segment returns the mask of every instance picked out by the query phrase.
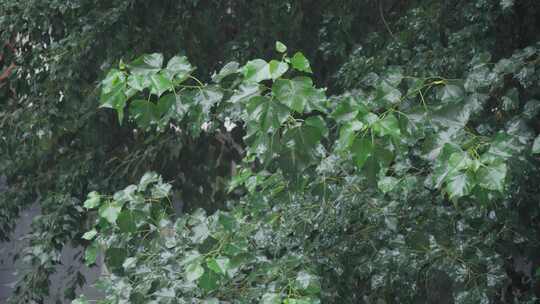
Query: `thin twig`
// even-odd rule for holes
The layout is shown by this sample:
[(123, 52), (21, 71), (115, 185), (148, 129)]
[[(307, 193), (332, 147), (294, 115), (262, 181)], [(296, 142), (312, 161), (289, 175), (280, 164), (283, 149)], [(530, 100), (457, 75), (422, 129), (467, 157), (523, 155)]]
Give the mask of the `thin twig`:
[(379, 0), (379, 10), (381, 18), (387, 30), (394, 40), (397, 40), (396, 36), (394, 34), (390, 28), (384, 16), (382, 5), (382, 1)]

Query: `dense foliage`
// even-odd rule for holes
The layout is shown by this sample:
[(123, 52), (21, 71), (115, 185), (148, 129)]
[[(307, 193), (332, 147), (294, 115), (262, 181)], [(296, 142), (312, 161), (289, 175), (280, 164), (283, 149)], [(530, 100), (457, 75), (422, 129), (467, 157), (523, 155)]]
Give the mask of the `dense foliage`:
[[(303, 1), (78, 1), (0, 1), (2, 34), (6, 45), (1, 59), (8, 76), (2, 79), (0, 171), (8, 177), (9, 190), (0, 194), (0, 238), (7, 238), (20, 209), (38, 199), (44, 214), (35, 219), (29, 248), (21, 254), (32, 267), (18, 284), (12, 303), (42, 302), (48, 291), (48, 277), (55, 269), (62, 248), (69, 243), (86, 247), (84, 261), (91, 266), (102, 254), (106, 266), (99, 284), (106, 294), (104, 303), (534, 303), (540, 294), (539, 226), (540, 82), (540, 6), (533, 1), (367, 1), (321, 2)], [(84, 282), (78, 277), (66, 291), (66, 298), (75, 298), (75, 287)], [(83, 294), (76, 302), (87, 303)], [(259, 55), (275, 59), (252, 59)]]

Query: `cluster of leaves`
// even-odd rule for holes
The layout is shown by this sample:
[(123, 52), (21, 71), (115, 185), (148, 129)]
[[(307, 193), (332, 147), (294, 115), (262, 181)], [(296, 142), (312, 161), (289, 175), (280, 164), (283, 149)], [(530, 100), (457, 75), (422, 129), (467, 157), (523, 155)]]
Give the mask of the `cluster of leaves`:
[[(90, 190), (113, 191), (128, 181), (134, 182), (147, 170), (159, 171), (177, 187), (182, 186), (180, 198), (191, 203), (185, 209), (197, 207), (216, 209), (223, 205), (226, 183), (222, 176), (228, 176), (241, 156), (242, 148), (236, 142), (242, 132), (239, 127), (231, 134), (225, 132), (196, 138), (178, 136), (178, 132), (168, 126), (164, 133), (134, 131), (129, 122), (119, 125), (113, 115), (95, 108), (96, 94), (95, 85), (103, 76), (103, 71), (122, 58), (131, 58), (136, 54), (159, 51), (169, 56), (183, 49), (205, 78), (225, 60), (245, 61), (257, 54), (271, 54), (275, 39), (287, 40), (292, 47), (309, 50), (311, 57), (324, 64), (318, 64), (321, 82), (345, 59), (343, 55), (362, 34), (354, 30), (353, 24), (339, 20), (373, 20), (373, 15), (359, 7), (357, 1), (349, 1), (341, 6), (335, 6), (333, 1), (234, 1), (164, 0), (153, 2), (139, 0), (119, 1), (85, 0), (18, 1), (0, 0), (0, 152), (4, 156), (0, 161), (0, 175), (7, 178), (8, 189), (0, 193), (0, 240), (8, 239), (22, 210), (31, 204), (54, 201), (60, 193), (79, 203)], [(47, 259), (36, 259), (20, 286), (44, 286), (24, 291), (36, 301), (43, 301), (48, 293), (48, 274), (55, 272), (57, 263), (41, 263)], [(62, 246), (83, 244), (78, 236), (72, 239), (62, 238), (60, 242), (40, 243), (50, 252), (60, 253)], [(329, 44), (344, 45), (328, 59)], [(41, 230), (44, 226), (36, 225), (31, 237), (50, 233)], [(76, 213), (79, 205), (73, 203), (65, 217)], [(18, 288), (13, 301), (26, 302), (28, 298), (20, 296)], [(340, 38), (327, 34), (334, 31), (342, 31)], [(66, 226), (65, 235), (73, 234), (72, 227)], [(4, 72), (9, 68), (12, 76), (4, 79)], [(326, 49), (321, 51), (318, 47), (324, 42)], [(54, 211), (43, 207), (42, 212)]]
[[(304, 75), (312, 73), (309, 62), (302, 53), (298, 52), (291, 57), (284, 54), (281, 61), (257, 59), (250, 61), (240, 68), (237, 62), (228, 63), (221, 71), (213, 76), (213, 84), (205, 85), (190, 73), (194, 70), (185, 57), (174, 56), (163, 67), (163, 56), (159, 54), (144, 55), (125, 66), (122, 62), (119, 69), (112, 69), (102, 83), (101, 106), (115, 109), (121, 122), (124, 115), (125, 108), (129, 109), (129, 119), (134, 121), (139, 128), (146, 130), (153, 128), (160, 131), (172, 123), (187, 127), (187, 134), (192, 137), (198, 137), (203, 129), (210, 132), (225, 124), (226, 120), (244, 124), (246, 131), (245, 140), (248, 146), (246, 157), (257, 157), (265, 167), (278, 154), (282, 169), (292, 169), (291, 173), (304, 168), (311, 163), (321, 139), (329, 134), (321, 115), (308, 115), (309, 113), (326, 113), (324, 90), (315, 88), (312, 79)], [(286, 52), (286, 46), (279, 42), (276, 47), (280, 53)], [(288, 72), (300, 75), (290, 79), (282, 77)]]
[[(538, 14), (539, 6), (532, 2), (494, 1), (451, 1), (420, 5), (408, 11), (392, 26), (393, 34), (389, 37), (383, 33), (373, 33), (351, 56), (336, 75), (336, 80), (346, 90), (369, 89), (371, 74), (383, 71), (390, 65), (397, 65), (403, 68), (404, 74), (427, 77), (440, 74), (452, 79), (438, 79), (459, 87), (457, 92), (465, 93), (464, 108), (444, 108), (440, 113), (458, 110), (461, 119), (452, 119), (442, 122), (447, 126), (466, 123), (466, 135), (447, 130), (432, 141), (425, 141), (422, 150), (413, 153), (420, 155), (437, 146), (447, 149), (433, 165), (435, 169), (430, 185), (440, 186), (451, 196), (453, 192), (462, 193), (471, 193), (480, 204), (470, 211), (489, 215), (484, 224), (493, 221), (505, 227), (500, 234), (494, 234), (496, 242), (488, 249), (503, 256), (507, 281), (493, 302), (509, 302), (526, 299), (533, 293), (540, 295), (535, 271), (540, 265), (534, 253), (539, 248), (537, 224), (540, 211), (536, 202), (538, 195), (538, 159), (534, 156), (537, 151), (534, 144), (531, 151), (527, 143), (535, 142), (539, 131), (538, 118), (538, 24), (531, 20)], [(504, 188), (505, 194), (496, 197), (479, 195), (469, 181), (486, 179), (484, 185), (493, 190)], [(439, 144), (449, 139), (451, 145), (457, 143), (462, 147), (457, 155), (450, 146), (444, 147)], [(508, 160), (505, 166), (496, 164), (492, 155)], [(474, 164), (478, 160), (487, 165), (480, 173)], [(425, 201), (421, 199), (407, 202), (426, 207)], [(510, 178), (501, 183), (504, 171)], [(528, 261), (529, 267), (523, 268), (520, 261)], [(447, 230), (454, 229), (453, 224), (447, 224)], [(513, 231), (509, 235), (506, 229)], [(433, 18), (438, 13), (440, 18)]]
[[(128, 301), (174, 303), (190, 300), (277, 303), (313, 303), (320, 300), (334, 302), (450, 301), (461, 303), (480, 303), (496, 299), (506, 280), (502, 252), (496, 248), (506, 232), (494, 219), (505, 220), (504, 204), (508, 204), (511, 177), (509, 167), (527, 166), (537, 149), (533, 133), (523, 130), (539, 109), (535, 100), (526, 103), (506, 124), (477, 121), (487, 107), (490, 92), (499, 87), (504, 76), (531, 66), (536, 69), (537, 48), (530, 47), (498, 62), (487, 70), (483, 58), (473, 58), (470, 75), (465, 80), (404, 76), (399, 66), (366, 75), (363, 88), (330, 98), (306, 76), (311, 72), (310, 64), (300, 52), (289, 58), (284, 44), (277, 42), (276, 51), (284, 54), (280, 60), (252, 60), (241, 66), (233, 62), (214, 75), (212, 84), (205, 85), (189, 74), (193, 71), (185, 58), (173, 57), (164, 68), (161, 54), (145, 55), (111, 72), (102, 83), (102, 106), (112, 107), (119, 113), (129, 108), (129, 118), (142, 128), (157, 128), (174, 120), (197, 127), (187, 136), (199, 136), (201, 126), (226, 124), (219, 116), (227, 113), (246, 129), (244, 141), (247, 148), (243, 164), (231, 183), (231, 191), (241, 191), (241, 198), (230, 203), (230, 212), (219, 211), (208, 217), (199, 210), (174, 222), (168, 217), (154, 217), (146, 201), (133, 193), (145, 192), (147, 180), (157, 179), (159, 188), (164, 186), (154, 174), (145, 175), (138, 186), (129, 186), (100, 208), (97, 227), (85, 236), (105, 233), (97, 242), (118, 259), (106, 265), (119, 270), (103, 284), (110, 297), (103, 303)], [(149, 212), (143, 221), (128, 215), (145, 207)], [(87, 207), (98, 207), (99, 197), (93, 193), (87, 202)], [(145, 226), (150, 224), (150, 235), (141, 238)], [(115, 223), (120, 214), (128, 223)], [(183, 272), (165, 273), (183, 266)], [(124, 212), (124, 199), (131, 202)], [(514, 71), (506, 71), (510, 61)], [(184, 69), (175, 69), (179, 61)], [(355, 284), (363, 287), (353, 292)]]
[[(280, 257), (272, 257), (267, 254), (275, 249), (258, 234), (254, 219), (272, 225), (272, 219), (261, 212), (253, 213), (252, 209), (237, 208), (232, 212), (219, 211), (208, 217), (201, 208), (188, 215), (178, 216), (175, 221), (170, 202), (167, 198), (171, 186), (163, 183), (156, 173), (146, 173), (137, 185), (131, 185), (109, 197), (92, 192), (84, 204), (96, 218), (96, 227), (85, 233), (83, 238), (93, 242), (86, 250), (85, 260), (90, 264), (95, 262), (98, 249), (104, 252), (104, 258), (109, 274), (99, 283), (107, 293), (104, 303), (190, 303), (195, 297), (205, 303), (218, 303), (218, 299), (232, 301), (240, 299), (247, 301), (258, 299), (263, 291), (262, 303), (281, 303), (282, 296), (287, 295), (286, 303), (318, 303), (314, 298), (320, 291), (320, 284), (317, 277), (310, 272), (302, 253), (288, 253)], [(85, 304), (84, 297), (78, 300)]]
[[(43, 216), (36, 220), (26, 257), (33, 267), (19, 283), (12, 303), (42, 302), (48, 291), (48, 276), (55, 270), (62, 247), (71, 242), (88, 246), (86, 258), (90, 264), (102, 251), (109, 271), (101, 284), (108, 297), (102, 302), (181, 303), (190, 301), (288, 303), (494, 303), (534, 301), (533, 288), (537, 287), (539, 206), (539, 85), (538, 19), (540, 8), (534, 0), (516, 1), (344, 1), (337, 7), (333, 1), (159, 1), (22, 1), (0, 1), (2, 40), (14, 42), (17, 67), (0, 110), (0, 169), (8, 178), (8, 191), (0, 194), (0, 238), (6, 238), (21, 208), (38, 199), (43, 202)], [(274, 45), (281, 59), (232, 62), (210, 77), (205, 77), (226, 58), (241, 61), (274, 51), (273, 39), (287, 41), (291, 49), (304, 48), (315, 63), (312, 67), (301, 52), (288, 57), (285, 44)], [(152, 173), (143, 178), (153, 184), (130, 186), (112, 197), (93, 193), (86, 205), (91, 211), (81, 213), (82, 197), (92, 189), (106, 194), (138, 179), (147, 170), (157, 171), (179, 191), (174, 192)], [(167, 196), (174, 202), (179, 196), (191, 207), (219, 208), (228, 199), (226, 210), (208, 214), (197, 210), (176, 219)], [(100, 84), (100, 97), (94, 88), (101, 75), (97, 65), (106, 69), (120, 58), (155, 50), (166, 55), (149, 54), (111, 70)], [(328, 77), (358, 40), (360, 46), (329, 83)], [(339, 95), (330, 97), (313, 85), (312, 70), (318, 83), (328, 83)], [(209, 84), (194, 77), (194, 68), (184, 56), (170, 56), (183, 48)], [(98, 97), (102, 107), (115, 109), (116, 117), (94, 107)], [(93, 229), (83, 235), (86, 220), (96, 221)], [(231, 172), (236, 172), (228, 190), (226, 181)]]

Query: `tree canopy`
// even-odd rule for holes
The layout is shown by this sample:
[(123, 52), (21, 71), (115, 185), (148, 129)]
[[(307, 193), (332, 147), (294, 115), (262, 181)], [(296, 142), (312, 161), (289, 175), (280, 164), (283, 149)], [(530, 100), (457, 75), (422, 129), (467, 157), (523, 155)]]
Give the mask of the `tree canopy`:
[[(49, 277), (57, 270), (61, 249), (70, 244), (86, 248), (81, 261), (91, 266), (103, 255), (106, 268), (98, 284), (105, 297), (98, 303), (261, 303), (265, 304), (364, 303), (536, 303), (540, 293), (540, 5), (535, 0), (321, 1), (200, 1), (0, 0), (0, 154), (0, 174), (7, 178), (7, 190), (0, 192), (0, 240), (7, 240), (22, 210), (37, 200), (43, 213), (34, 219), (28, 245), (20, 255), (30, 267), (18, 283), (9, 303), (42, 303), (49, 292)], [(81, 304), (90, 302), (76, 291), (85, 279), (75, 272), (72, 286), (65, 286), (65, 299)]]

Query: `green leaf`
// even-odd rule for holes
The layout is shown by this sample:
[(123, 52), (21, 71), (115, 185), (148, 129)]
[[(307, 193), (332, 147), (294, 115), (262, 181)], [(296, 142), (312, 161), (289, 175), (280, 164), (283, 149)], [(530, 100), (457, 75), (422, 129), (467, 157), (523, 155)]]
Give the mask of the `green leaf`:
[(122, 271), (123, 269), (123, 264), (125, 260), (127, 257), (127, 250), (123, 248), (108, 248), (105, 253), (105, 263), (109, 269), (113, 271), (113, 272)]
[(461, 173), (450, 176), (447, 180), (445, 190), (449, 195), (449, 198), (452, 199), (463, 197), (469, 194), (474, 185), (473, 186), (473, 182), (467, 173)]
[(525, 105), (523, 107), (523, 111), (522, 113), (523, 117), (529, 120), (533, 119), (540, 111), (540, 101), (535, 99), (534, 99), (527, 101)]
[(391, 176), (385, 176), (380, 179), (379, 180), (377, 185), (378, 185), (379, 190), (385, 194), (391, 191), (396, 187), (399, 182), (400, 181), (396, 178)]
[(291, 80), (285, 79), (278, 79), (272, 87), (272, 94), (281, 102), (298, 113), (303, 113), (306, 107), (308, 111), (314, 109), (325, 111), (323, 105), (325, 98), (323, 93), (321, 96), (321, 92), (313, 87), (313, 84), (311, 79), (307, 77), (297, 77)]
[(354, 160), (357, 168), (360, 169), (364, 166), (365, 162), (371, 157), (374, 147), (372, 140), (370, 137), (365, 136), (360, 138), (356, 137), (352, 146), (351, 151)]
[(440, 95), (441, 101), (444, 103), (453, 103), (461, 101), (463, 101), (465, 96), (464, 94), (464, 90), (460, 87), (456, 85), (448, 84), (442, 88)]
[(154, 53), (152, 54), (146, 54), (136, 59), (130, 64), (127, 65), (131, 73), (135, 75), (145, 75), (154, 74), (160, 71), (162, 67), (163, 63), (163, 54)]
[(268, 65), (270, 73), (272, 80), (275, 80), (279, 78), (285, 73), (287, 72), (288, 68), (288, 64), (286, 63), (274, 60), (271, 60)]
[[(435, 184), (437, 188), (441, 186), (444, 181), (449, 181), (457, 175), (462, 174), (461, 171), (466, 170), (473, 165), (472, 160), (466, 152), (462, 151), (458, 148), (450, 145), (445, 145), (441, 154), (438, 160), (438, 164), (435, 168), (433, 174)], [(464, 179), (460, 178), (454, 181), (454, 182), (458, 183)]]
[(130, 258), (126, 258), (122, 264), (122, 268), (126, 270), (132, 269), (136, 266), (137, 262), (137, 258), (133, 257), (128, 257)]
[(336, 151), (345, 151), (351, 147), (357, 135), (357, 131), (361, 130), (364, 126), (363, 123), (357, 120), (354, 120), (347, 124), (346, 124), (340, 128), (339, 137), (336, 143), (336, 148), (335, 146)]
[(195, 243), (200, 244), (204, 242), (210, 235), (210, 232), (208, 226), (205, 222), (202, 222), (192, 228), (193, 233), (191, 237), (191, 241)]
[(324, 120), (321, 115), (316, 115), (318, 116), (312, 116), (308, 117), (305, 121), (305, 126), (315, 128), (319, 133), (320, 137), (327, 137), (328, 135), (328, 129)]
[(312, 126), (305, 123), (305, 124), (292, 128), (286, 129), (281, 140), (282, 151), (279, 155), (282, 169), (290, 173), (298, 173), (314, 162), (317, 157), (317, 152), (316, 148), (323, 137), (324, 130)]
[(320, 300), (314, 298), (308, 297), (303, 297), (297, 299), (291, 298), (285, 299), (283, 302), (283, 304), (320, 304)]
[(321, 290), (321, 286), (318, 277), (309, 273), (304, 271), (300, 271), (297, 276), (295, 282), (295, 286), (299, 289), (303, 291), (305, 293), (311, 295), (318, 294)]
[(194, 70), (194, 68), (189, 62), (186, 56), (175, 56), (171, 58), (167, 64), (166, 70), (171, 74), (171, 76), (182, 81), (186, 79), (190, 73)]
[(111, 69), (107, 74), (105, 78), (101, 81), (100, 86), (101, 84), (101, 93), (104, 94), (108, 94), (114, 91), (120, 86), (120, 87), (125, 84), (126, 79), (124, 78), (126, 77), (125, 73), (119, 70), (115, 69)]
[(514, 7), (515, 3), (513, 2), (516, 0), (500, 0), (500, 5), (503, 10), (508, 10)]
[(136, 197), (135, 193), (138, 187), (134, 185), (130, 185), (125, 188), (125, 189), (118, 191), (113, 195), (113, 199), (117, 202), (119, 203), (123, 203), (129, 201), (133, 201), (137, 198)]
[(87, 199), (84, 203), (84, 207), (88, 209), (92, 209), (98, 207), (100, 203), (100, 196), (98, 192), (94, 191), (93, 191), (88, 194)]
[(394, 138), (399, 138), (401, 134), (398, 121), (394, 114), (389, 114), (384, 117), (384, 118), (377, 121), (373, 124), (373, 130), (381, 136), (385, 136), (387, 135)]
[(303, 72), (312, 73), (311, 67), (309, 62), (301, 52), (298, 52), (294, 54), (294, 55), (291, 59), (291, 64), (293, 67), (295, 69)]
[(478, 103), (473, 99), (468, 99), (468, 102), (465, 103), (461, 102), (456, 102), (445, 104), (437, 109), (431, 113), (433, 123), (440, 128), (445, 129), (452, 129), (457, 130), (461, 129), (466, 125), (469, 120), (471, 116), (476, 110), (481, 109), (481, 107), (478, 107)]
[(123, 210), (119, 215), (117, 219), (117, 224), (121, 232), (128, 233), (134, 233), (137, 231), (136, 218), (135, 212), (131, 210)]
[(83, 234), (82, 238), (86, 240), (92, 240), (97, 234), (97, 233), (96, 229), (91, 229), (93, 230), (87, 231), (87, 232)]
[(282, 53), (286, 52), (287, 48), (282, 42), (278, 41), (276, 41), (275, 46), (276, 51), (280, 53)]
[(121, 211), (123, 203), (117, 202), (115, 201), (104, 205), (100, 207), (98, 212), (100, 217), (106, 219), (109, 223), (114, 224), (115, 224), (118, 217)]
[(218, 277), (218, 275), (211, 271), (205, 271), (203, 275), (200, 278), (198, 282), (199, 287), (208, 292), (215, 290), (218, 286), (219, 275)]
[(207, 261), (207, 264), (208, 268), (219, 274), (223, 274), (223, 275), (227, 274), (227, 271), (230, 267), (230, 259), (227, 257), (220, 256), (216, 258), (212, 258)]
[(482, 159), (487, 161), (491, 163), (501, 159), (504, 160), (508, 159), (517, 154), (521, 151), (522, 147), (516, 137), (509, 134), (505, 132), (498, 132), (492, 139), (488, 151), (482, 155)]
[(139, 181), (138, 190), (142, 192), (146, 190), (147, 186), (153, 183), (155, 183), (161, 180), (161, 179), (157, 173), (155, 172), (146, 172)]
[(504, 188), (504, 184), (507, 172), (507, 167), (505, 163), (501, 162), (482, 167), (478, 170), (477, 181), (480, 186), (486, 189), (496, 191), (503, 192)]
[(194, 250), (190, 251), (188, 251), (183, 255), (183, 259), (180, 261), (180, 265), (183, 266), (190, 264), (200, 263), (202, 256), (198, 251)]
[(532, 146), (532, 153), (535, 154), (539, 154), (540, 152), (540, 135), (538, 135), (535, 139)]
[(150, 87), (151, 83), (149, 78), (144, 75), (129, 75), (127, 82), (127, 84), (129, 87), (134, 89), (138, 91), (142, 91), (147, 88)]
[(138, 126), (143, 129), (147, 129), (151, 124), (156, 122), (159, 118), (157, 108), (155, 104), (149, 101), (143, 100), (135, 100), (130, 103), (129, 111), (130, 109), (130, 117), (135, 120)]
[(98, 250), (97, 243), (96, 245), (95, 240), (91, 245), (86, 248), (85, 253), (84, 260), (86, 265), (89, 266), (95, 263), (96, 261)]
[(173, 84), (171, 80), (166, 77), (161, 73), (156, 73), (158, 74), (154, 74), (150, 75), (151, 89), (151, 93), (157, 95), (159, 98), (165, 91), (172, 90), (173, 86)]
[(410, 97), (415, 97), (420, 93), (423, 88), (425, 83), (425, 79), (419, 78), (413, 78), (409, 77), (406, 81), (408, 85), (408, 89), (406, 95)]
[(352, 104), (352, 98), (349, 98), (345, 99), (337, 105), (336, 109), (332, 112), (331, 117), (339, 123), (345, 123), (350, 121), (354, 119), (359, 113), (359, 108)]
[(118, 114), (119, 120), (121, 122), (123, 118), (123, 111), (126, 104), (127, 98), (124, 92), (125, 88), (123, 84), (108, 94), (102, 94), (100, 100), (100, 108), (110, 108), (116, 110)]
[(218, 220), (219, 224), (227, 231), (231, 232), (235, 230), (237, 227), (237, 223), (235, 218), (229, 214), (225, 212), (219, 212)]
[(252, 121), (256, 122), (259, 127), (261, 132), (265, 133), (270, 132), (275, 132), (287, 118), (289, 114), (289, 110), (281, 104), (276, 102), (272, 100), (267, 97), (259, 96), (251, 98), (247, 106), (248, 118)]
[(273, 60), (268, 63), (261, 59), (255, 59), (257, 60), (250, 61), (244, 66), (242, 70), (244, 75), (244, 81), (248, 83), (258, 83), (262, 81), (271, 79), (275, 80), (282, 76), (288, 69), (288, 65), (284, 62)]
[(81, 295), (79, 298), (75, 299), (70, 303), (72, 304), (90, 304), (89, 302), (84, 295)]
[(502, 109), (505, 111), (511, 111), (516, 110), (519, 106), (519, 93), (517, 89), (516, 88), (512, 88), (506, 92), (505, 96), (501, 97), (502, 102), (503, 101), (502, 105)]
[(217, 86), (211, 85), (212, 86), (207, 86), (198, 91), (195, 97), (195, 102), (201, 105), (202, 109), (204, 113), (209, 113), (211, 108), (215, 105), (219, 103), (223, 97), (223, 93), (221, 89)]
[(124, 109), (128, 97), (125, 95), (126, 85), (125, 75), (121, 71), (112, 70), (108, 75), (106, 79), (102, 83), (102, 89), (100, 99), (100, 107), (116, 109), (120, 124), (123, 122)]
[(246, 135), (245, 140), (248, 145), (248, 155), (252, 156), (256, 156), (263, 164), (269, 164), (270, 159), (271, 160), (280, 153), (281, 146), (281, 142), (279, 140), (279, 132), (274, 132), (272, 129), (267, 132), (263, 132), (258, 126), (252, 126), (256, 123), (252, 122), (251, 121), (248, 125), (248, 134)]
[[(160, 119), (163, 115), (170, 114), (172, 110), (173, 111), (176, 110), (177, 102), (177, 96), (173, 93), (161, 96), (158, 101), (156, 106), (156, 110), (155, 113), (156, 119)], [(178, 113), (176, 112), (172, 112), (176, 114)], [(179, 116), (182, 117), (182, 115)]]
[(388, 84), (393, 87), (397, 87), (401, 82), (403, 79), (403, 71), (401, 67), (397, 66), (392, 66), (387, 68), (383, 75), (383, 78), (387, 83)]
[(241, 84), (237, 91), (236, 89), (234, 93), (228, 101), (229, 102), (234, 104), (235, 103), (245, 102), (249, 101), (252, 97), (259, 96), (261, 92), (261, 88), (260, 88), (259, 84)]
[(186, 280), (190, 282), (192, 282), (198, 280), (205, 272), (204, 268), (202, 267), (200, 263), (190, 263), (186, 268), (185, 271)]
[(383, 80), (377, 85), (376, 92), (375, 100), (380, 103), (384, 106), (389, 106), (393, 105), (398, 104), (401, 100), (402, 95), (400, 90), (390, 84), (387, 80)]
[(472, 161), (467, 153), (462, 151), (458, 151), (460, 152), (455, 152), (451, 154), (449, 160), (448, 158), (449, 175), (453, 175), (455, 172), (468, 169), (471, 165)]
[(224, 66), (222, 68), (219, 72), (220, 73), (212, 75), (212, 81), (218, 83), (228, 76), (233, 74), (238, 73), (239, 67), (239, 63), (234, 61), (228, 63)]
[(248, 62), (242, 69), (244, 77), (244, 81), (249, 82), (258, 83), (264, 80), (272, 79), (268, 63), (261, 59), (256, 59)]
[(153, 188), (152, 187), (151, 194), (152, 198), (158, 199), (167, 197), (169, 194), (172, 187), (173, 186), (167, 183), (158, 182)]
[[(455, 164), (459, 163), (460, 157), (463, 158), (467, 157), (466, 153), (459, 148), (454, 145), (449, 143), (445, 143), (440, 151), (433, 170), (433, 183), (436, 188), (440, 188), (447, 177), (449, 175), (452, 173), (458, 173), (456, 172), (463, 168)], [(449, 164), (449, 159), (453, 154), (453, 158), (452, 165)]]
[(373, 127), (374, 124), (380, 120), (379, 116), (373, 113), (369, 112), (361, 116), (361, 121), (368, 125), (368, 126)]
[(282, 303), (281, 299), (282, 299), (281, 295), (277, 293), (265, 293), (262, 297), (260, 302), (258, 303), (261, 304), (280, 304)]

